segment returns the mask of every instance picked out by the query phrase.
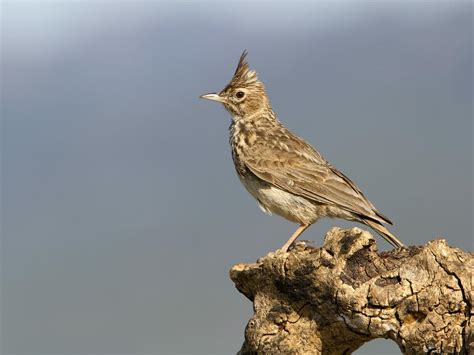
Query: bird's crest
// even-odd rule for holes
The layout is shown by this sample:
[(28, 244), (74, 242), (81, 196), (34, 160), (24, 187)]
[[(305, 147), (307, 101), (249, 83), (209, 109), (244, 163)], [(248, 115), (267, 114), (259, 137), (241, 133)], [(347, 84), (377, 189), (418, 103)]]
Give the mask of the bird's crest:
[(253, 70), (250, 69), (248, 64), (246, 60), (247, 53), (245, 49), (241, 56), (233, 77), (229, 85), (236, 87), (250, 86), (258, 82), (257, 73)]

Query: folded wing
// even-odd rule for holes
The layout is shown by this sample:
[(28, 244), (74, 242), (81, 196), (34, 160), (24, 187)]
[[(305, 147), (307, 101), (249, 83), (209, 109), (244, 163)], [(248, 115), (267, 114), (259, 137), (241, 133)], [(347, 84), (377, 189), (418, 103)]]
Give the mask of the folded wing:
[(291, 135), (286, 135), (271, 145), (268, 145), (269, 140), (264, 140), (265, 144), (257, 142), (245, 153), (244, 163), (251, 172), (261, 179), (283, 190), (309, 199), (319, 203), (333, 205), (362, 217), (370, 219), (380, 223), (391, 223), (389, 219), (379, 213), (361, 191), (349, 178), (332, 166), (316, 151), (308, 144), (296, 139)]

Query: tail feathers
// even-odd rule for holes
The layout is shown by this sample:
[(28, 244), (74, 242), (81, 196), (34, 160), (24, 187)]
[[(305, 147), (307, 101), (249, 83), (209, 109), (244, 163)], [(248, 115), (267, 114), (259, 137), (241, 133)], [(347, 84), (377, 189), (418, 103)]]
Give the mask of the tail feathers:
[(388, 224), (393, 225), (393, 223), (388, 217), (377, 211), (374, 211), (377, 216), (381, 218), (384, 222)]
[(374, 221), (366, 219), (366, 220), (362, 221), (367, 225), (373, 229), (380, 235), (388, 242), (395, 247), (401, 247), (405, 245), (401, 242), (382, 225)]

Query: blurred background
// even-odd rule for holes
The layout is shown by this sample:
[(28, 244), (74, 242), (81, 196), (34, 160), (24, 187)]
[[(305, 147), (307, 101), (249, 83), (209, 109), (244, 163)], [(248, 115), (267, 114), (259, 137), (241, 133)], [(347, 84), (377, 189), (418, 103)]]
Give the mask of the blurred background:
[[(392, 230), (407, 244), (420, 245), (442, 235), (450, 245), (472, 251), (473, 182), (472, 109), (472, 5), (471, 1), (299, 2), (220, 2), (105, 1), (5, 1), (1, 3), (2, 214), (1, 353), (9, 354), (234, 354), (243, 342), (243, 330), (252, 312), (251, 303), (239, 294), (228, 277), (228, 269), (237, 262), (251, 262), (282, 245), (296, 227), (290, 222), (263, 214), (235, 176), (228, 143), (229, 114), (217, 104), (198, 99), (200, 94), (220, 90), (230, 80), (242, 50), (247, 49), (249, 62), (266, 86), (275, 111), (287, 126), (316, 146), (329, 161), (353, 179), (379, 209), (396, 223)], [(326, 231), (333, 226), (355, 226), (339, 220), (325, 220), (313, 226), (302, 236), (320, 246)], [(392, 342), (379, 340), (360, 348), (359, 354), (396, 354), (400, 352)], [(379, 250), (390, 247), (378, 236)]]

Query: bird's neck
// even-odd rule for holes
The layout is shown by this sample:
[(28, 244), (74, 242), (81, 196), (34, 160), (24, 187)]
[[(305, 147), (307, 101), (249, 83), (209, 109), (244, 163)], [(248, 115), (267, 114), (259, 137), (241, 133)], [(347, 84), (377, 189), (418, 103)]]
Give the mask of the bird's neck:
[(239, 157), (243, 156), (247, 150), (253, 146), (257, 141), (260, 138), (281, 126), (281, 125), (270, 105), (246, 115), (240, 116), (234, 115), (229, 130), (230, 135), (229, 140), (232, 150), (234, 161), (238, 166)]
[(257, 128), (261, 126), (270, 126), (274, 125), (279, 124), (277, 117), (270, 104), (266, 104), (256, 110), (247, 113), (239, 114), (232, 114), (232, 125), (244, 125), (251, 126)]

